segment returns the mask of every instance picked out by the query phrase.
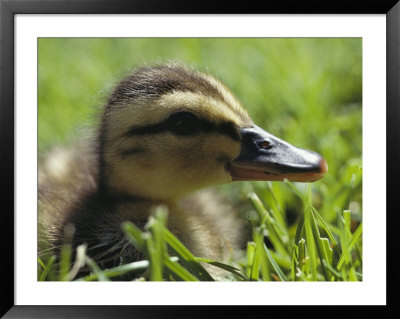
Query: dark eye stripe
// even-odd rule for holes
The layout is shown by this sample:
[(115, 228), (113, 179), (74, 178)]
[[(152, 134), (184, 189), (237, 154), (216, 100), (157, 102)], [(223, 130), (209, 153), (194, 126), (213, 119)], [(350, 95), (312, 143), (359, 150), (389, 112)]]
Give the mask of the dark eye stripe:
[(216, 126), (216, 131), (217, 131), (228, 136), (234, 140), (236, 141), (240, 141), (241, 139), (241, 137), (238, 129), (235, 124), (228, 122)]
[(128, 137), (133, 136), (140, 135), (155, 134), (164, 132), (168, 130), (168, 123), (169, 122), (165, 121), (160, 123), (144, 126), (134, 126), (128, 131), (123, 134)]
[[(200, 123), (199, 128), (196, 133), (202, 132), (203, 133), (213, 133), (217, 132), (228, 136), (236, 141), (240, 141), (240, 135), (239, 131), (233, 123), (227, 122), (217, 124), (208, 121), (204, 119), (199, 119)], [(124, 136), (130, 137), (140, 135), (158, 134), (164, 132), (171, 131), (169, 119), (165, 120), (165, 121), (155, 124), (144, 126), (134, 126), (128, 131), (124, 133)]]
[(134, 148), (126, 150), (125, 150), (121, 152), (121, 156), (124, 157), (126, 157), (134, 155), (140, 154), (146, 151), (144, 150), (146, 149), (140, 148)]

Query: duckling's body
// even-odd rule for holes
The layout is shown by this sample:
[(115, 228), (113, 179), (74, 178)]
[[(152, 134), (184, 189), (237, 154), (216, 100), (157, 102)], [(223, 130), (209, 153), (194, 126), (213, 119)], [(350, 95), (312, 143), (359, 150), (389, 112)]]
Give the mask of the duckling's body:
[(131, 221), (142, 230), (155, 206), (162, 205), (167, 206), (169, 212), (168, 217), (168, 228), (197, 256), (213, 259), (220, 260), (224, 257), (230, 257), (242, 247), (245, 231), (244, 222), (229, 203), (216, 193), (209, 190), (202, 190), (176, 200), (153, 200), (140, 198), (105, 196), (99, 191), (97, 162), (95, 154), (95, 148), (88, 141), (72, 148), (57, 149), (52, 152), (41, 162), (38, 181), (39, 190), (38, 194), (41, 232), (41, 247), (42, 253), (46, 253), (46, 248), (56, 252), (62, 243), (65, 226), (69, 224), (74, 225), (74, 246), (84, 243), (88, 244), (88, 254), (99, 263), (104, 263), (110, 266), (120, 263), (120, 257), (132, 261), (143, 258), (126, 239), (120, 226), (123, 221)]
[(71, 241), (75, 247), (86, 242), (88, 255), (97, 262), (112, 266), (119, 263), (121, 257), (132, 262), (141, 258), (140, 253), (126, 240), (121, 227), (122, 222), (129, 220), (142, 229), (155, 206), (164, 205), (168, 208), (168, 228), (197, 256), (221, 260), (224, 254), (237, 250), (242, 243), (244, 222), (239, 218), (231, 206), (207, 192), (197, 192), (202, 188), (238, 180), (280, 180), (287, 178), (297, 181), (313, 181), (319, 179), (327, 169), (326, 163), (318, 154), (293, 147), (256, 127), (246, 112), (226, 87), (210, 76), (175, 64), (141, 68), (128, 76), (116, 87), (102, 113), (98, 132), (94, 139), (77, 143), (71, 148), (54, 150), (39, 165), (39, 220), (42, 231), (40, 241), (44, 244), (39, 248), (43, 254), (47, 249), (56, 253), (64, 240)]

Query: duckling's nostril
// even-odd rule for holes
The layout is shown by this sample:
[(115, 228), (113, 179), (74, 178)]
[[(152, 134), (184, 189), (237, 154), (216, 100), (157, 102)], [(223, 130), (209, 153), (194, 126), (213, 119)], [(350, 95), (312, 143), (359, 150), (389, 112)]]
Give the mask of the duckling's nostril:
[(261, 148), (266, 149), (268, 149), (271, 145), (271, 143), (267, 141), (261, 141), (263, 142), (259, 142), (258, 144)]

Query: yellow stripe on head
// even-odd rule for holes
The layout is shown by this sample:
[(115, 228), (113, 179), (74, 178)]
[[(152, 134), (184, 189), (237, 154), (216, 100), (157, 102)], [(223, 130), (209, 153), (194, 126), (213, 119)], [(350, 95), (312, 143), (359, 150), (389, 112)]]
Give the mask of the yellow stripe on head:
[(209, 96), (206, 96), (201, 93), (175, 91), (171, 93), (163, 96), (156, 102), (166, 117), (170, 114), (177, 111), (186, 111), (191, 112), (199, 117), (216, 123), (229, 121), (239, 126), (242, 126), (251, 123), (251, 121), (248, 116), (243, 116), (247, 113), (238, 112), (234, 110), (222, 101)]

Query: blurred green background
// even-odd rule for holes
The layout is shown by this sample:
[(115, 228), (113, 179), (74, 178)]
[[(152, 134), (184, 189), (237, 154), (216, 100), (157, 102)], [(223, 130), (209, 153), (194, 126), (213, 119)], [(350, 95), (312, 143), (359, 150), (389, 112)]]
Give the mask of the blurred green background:
[[(319, 152), (325, 157), (329, 165), (329, 172), (322, 180), (313, 184), (313, 203), (330, 223), (336, 221), (336, 214), (344, 209), (350, 209), (355, 222), (361, 221), (362, 198), (361, 160), (362, 150), (362, 38), (140, 38), (39, 38), (38, 43), (38, 136), (39, 154), (55, 145), (64, 144), (76, 133), (78, 128), (88, 124), (96, 106), (101, 106), (117, 81), (134, 68), (143, 64), (171, 61), (180, 61), (212, 74), (226, 84), (240, 100), (257, 125), (297, 146)], [(255, 190), (267, 204), (273, 201), (285, 212), (289, 224), (294, 224), (301, 211), (301, 203), (284, 183), (244, 182), (218, 188), (232, 198), (241, 201), (247, 192)]]

